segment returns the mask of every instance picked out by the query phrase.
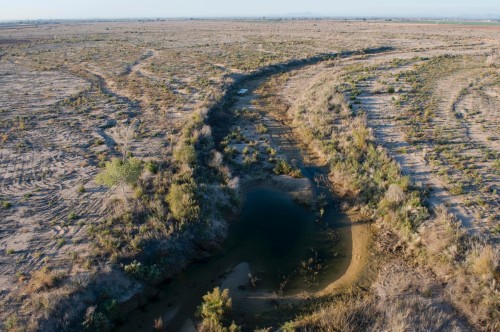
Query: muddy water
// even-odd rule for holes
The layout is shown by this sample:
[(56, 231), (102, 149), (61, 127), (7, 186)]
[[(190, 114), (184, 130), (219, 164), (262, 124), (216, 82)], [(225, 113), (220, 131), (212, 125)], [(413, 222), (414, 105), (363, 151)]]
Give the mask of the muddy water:
[[(193, 264), (180, 275), (164, 286), (157, 299), (143, 308), (132, 313), (118, 331), (151, 331), (155, 319), (161, 317), (166, 324), (168, 331), (177, 331), (188, 330), (194, 319), (197, 306), (201, 303), (203, 294), (215, 287), (224, 284), (231, 284), (228, 278), (232, 269), (243, 261), (250, 271), (244, 270), (243, 282), (236, 283), (239, 289), (231, 290), (235, 308), (241, 307), (243, 312), (234, 314), (244, 316), (249, 312), (269, 311), (274, 308), (258, 303), (252, 304), (252, 297), (265, 297), (272, 293), (286, 295), (306, 291), (311, 292), (323, 288), (344, 272), (350, 259), (345, 249), (350, 247), (348, 234), (341, 227), (349, 223), (345, 216), (327, 208), (323, 222), (317, 222), (316, 217), (310, 207), (305, 207), (297, 203), (286, 193), (262, 184), (245, 189), (243, 206), (240, 216), (231, 223), (229, 236), (220, 252), (209, 259)], [(302, 263), (307, 261), (309, 268), (315, 268), (314, 272), (308, 271)], [(256, 284), (251, 286), (248, 276), (250, 272)], [(252, 330), (254, 326), (250, 326), (246, 318), (247, 329)], [(326, 232), (333, 236), (325, 236)], [(315, 277), (316, 268), (318, 273)]]
[[(323, 194), (327, 203), (322, 218), (318, 219), (316, 206), (302, 206), (292, 199), (291, 193), (279, 186), (271, 178), (244, 188), (241, 214), (231, 223), (228, 237), (221, 249), (210, 258), (193, 264), (163, 287), (157, 299), (141, 309), (131, 313), (119, 331), (151, 331), (155, 320), (161, 316), (167, 331), (193, 331), (197, 307), (201, 304), (203, 295), (217, 286), (228, 287), (233, 301), (233, 317), (237, 324), (241, 324), (244, 331), (252, 331), (256, 328), (277, 327), (296, 315), (290, 305), (301, 301), (295, 295), (306, 292), (311, 294), (325, 288), (345, 273), (351, 261), (352, 244), (350, 222), (345, 214), (337, 212), (335, 200), (328, 189), (311, 186), (313, 198)], [(328, 170), (304, 162), (303, 154), (284, 123), (268, 119), (263, 122), (270, 128), (272, 141), (283, 150), (289, 160), (296, 160), (303, 174), (312, 184), (316, 175), (327, 175)], [(214, 116), (211, 125), (216, 143), (220, 141), (226, 134), (234, 120), (230, 107)], [(262, 78), (245, 83), (250, 93), (235, 99), (234, 108), (251, 107), (251, 102), (256, 98), (255, 89), (263, 82)]]

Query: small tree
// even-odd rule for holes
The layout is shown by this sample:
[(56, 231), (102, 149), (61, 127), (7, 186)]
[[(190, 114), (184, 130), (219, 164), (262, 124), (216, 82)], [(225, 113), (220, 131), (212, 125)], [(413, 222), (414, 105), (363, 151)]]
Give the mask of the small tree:
[(111, 161), (106, 162), (105, 167), (103, 171), (97, 175), (96, 180), (97, 183), (107, 186), (109, 188), (116, 186), (120, 186), (125, 197), (125, 185), (134, 185), (137, 181), (142, 171), (142, 166), (140, 160), (134, 158), (123, 160), (123, 161), (114, 157)]

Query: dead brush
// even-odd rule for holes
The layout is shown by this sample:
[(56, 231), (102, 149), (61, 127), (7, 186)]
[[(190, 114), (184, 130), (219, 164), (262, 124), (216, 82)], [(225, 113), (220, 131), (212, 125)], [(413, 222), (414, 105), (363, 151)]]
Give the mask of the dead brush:
[(0, 140), (1, 144), (4, 144), (9, 139), (9, 135), (6, 133), (4, 135), (3, 133)]
[(492, 68), (497, 66), (500, 61), (500, 55), (497, 53), (499, 52), (495, 52), (493, 53), (487, 57), (486, 62), (486, 66), (488, 67), (492, 67)]
[(427, 225), (421, 229), (422, 239), (429, 253), (437, 258), (437, 263), (441, 262), (443, 258), (450, 260), (454, 260), (458, 254), (457, 250), (460, 245), (460, 241), (464, 234), (464, 230), (461, 228), (459, 223), (453, 215), (449, 214), (445, 207), (441, 205), (437, 207), (435, 212), (436, 216), (432, 224), (433, 225)]
[(302, 331), (323, 331), (327, 332), (342, 331), (350, 332), (365, 331), (374, 324), (376, 317), (380, 317), (380, 314), (377, 310), (373, 302), (370, 298), (357, 298), (349, 296), (333, 303), (322, 305), (313, 315), (301, 317), (297, 320), (294, 327)]
[(47, 290), (53, 288), (61, 279), (63, 275), (59, 272), (54, 271), (48, 266), (44, 266), (43, 268), (33, 273), (30, 280), (27, 288), (31, 291), (37, 292), (43, 290)]
[(499, 256), (498, 250), (495, 250), (492, 245), (488, 244), (484, 244), (474, 243), (467, 256), (468, 265), (471, 272), (480, 277), (486, 281), (493, 280), (498, 266)]
[(440, 283), (433, 280), (432, 275), (423, 270), (404, 264), (401, 260), (385, 266), (380, 273), (372, 288), (377, 299), (376, 309), (380, 313), (371, 327), (373, 331), (464, 331), (468, 329), (463, 322), (455, 316), (452, 307), (440, 290)]
[(448, 213), (445, 207), (441, 206), (436, 211), (436, 216), (431, 224), (426, 225), (421, 231), (422, 241), (429, 255), (429, 265), (438, 278), (447, 281), (444, 289), (446, 299), (468, 318), (469, 322), (476, 326), (480, 326), (486, 330), (497, 330), (500, 326), (500, 318), (498, 302), (498, 288), (495, 281), (497, 274), (498, 259), (499, 255), (497, 249), (478, 238), (467, 235), (452, 214)]

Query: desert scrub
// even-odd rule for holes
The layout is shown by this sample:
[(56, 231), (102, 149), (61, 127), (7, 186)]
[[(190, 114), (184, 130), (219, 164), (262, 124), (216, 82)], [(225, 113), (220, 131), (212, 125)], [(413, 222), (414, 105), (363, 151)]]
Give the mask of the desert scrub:
[(257, 132), (257, 133), (262, 134), (267, 133), (268, 131), (268, 129), (264, 124), (260, 123), (256, 125), (255, 128)]
[(175, 183), (171, 186), (168, 194), (166, 198), (166, 202), (167, 202), (173, 215), (173, 217), (183, 223), (185, 222), (194, 221), (199, 219), (200, 209), (196, 197), (196, 186), (194, 182), (188, 183)]
[[(369, 207), (370, 212), (366, 214), (376, 219), (383, 217), (397, 227), (407, 232), (415, 229), (428, 215), (427, 210), (423, 205), (418, 191), (411, 190), (408, 178), (402, 176), (399, 166), (387, 154), (384, 149), (375, 145), (373, 136), (367, 125), (366, 115), (361, 112), (354, 112), (347, 106), (344, 95), (358, 95), (360, 91), (349, 85), (335, 83), (328, 74), (320, 77), (305, 91), (303, 97), (298, 98), (298, 103), (289, 109), (289, 113), (301, 130), (300, 133), (305, 136), (304, 140), (313, 144), (318, 147), (330, 162), (330, 179), (334, 184), (338, 194), (351, 197), (360, 205)], [(400, 217), (390, 218), (394, 213)], [(356, 68), (353, 70), (365, 70)], [(309, 112), (303, 112), (306, 108)]]
[[(338, 121), (330, 136), (321, 135), (338, 120), (334, 112), (328, 112), (327, 103), (323, 103), (323, 112), (319, 107), (315, 111), (322, 115), (324, 121), (310, 121), (312, 116), (301, 110), (312, 109), (303, 105), (312, 102), (307, 98), (291, 108), (290, 113), (308, 141), (321, 148), (325, 155), (329, 156), (331, 169), (330, 179), (338, 193), (353, 200), (358, 207), (368, 208), (367, 218), (393, 230), (411, 246), (416, 246), (411, 240), (419, 236), (425, 221), (429, 219), (430, 214), (424, 204), (422, 192), (417, 188), (413, 188), (408, 177), (402, 176), (398, 165), (382, 148), (375, 145), (366, 124), (366, 120), (355, 114), (346, 115), (342, 122)], [(490, 249), (467, 249), (468, 240), (463, 231), (455, 229), (454, 223), (437, 223), (444, 230), (432, 228), (422, 234), (425, 244), (416, 251), (423, 256), (415, 258), (420, 261), (430, 257), (425, 263), (437, 272), (434, 272), (448, 281), (447, 290), (452, 296), (452, 303), (461, 309), (475, 325), (481, 320), (493, 330), (497, 329), (498, 315), (495, 316), (494, 291), (488, 284), (491, 280), (492, 273), (496, 268), (497, 254)], [(341, 310), (349, 301), (340, 301), (331, 308), (322, 308), (309, 317), (287, 324), (294, 329), (306, 328), (322, 330), (337, 329), (355, 330), (364, 329), (359, 324), (367, 324), (373, 326), (375, 317), (380, 316), (374, 303), (354, 301), (352, 310), (345, 311)], [(311, 86), (315, 91), (311, 92), (307, 91), (306, 95), (317, 95), (322, 89), (321, 83)], [(452, 278), (442, 275), (456, 270), (456, 275)], [(329, 89), (331, 91), (341, 91), (342, 87)], [(419, 133), (416, 129), (412, 137), (419, 137)], [(315, 104), (321, 104), (320, 100), (314, 99)], [(482, 294), (477, 296), (471, 296), (465, 294)], [(350, 315), (353, 311), (357, 311), (355, 316)], [(354, 310), (359, 305), (360, 311)], [(371, 307), (364, 307), (365, 303)]]
[(107, 331), (111, 330), (114, 325), (115, 321), (119, 318), (119, 307), (118, 302), (114, 299), (109, 299), (102, 302), (98, 305), (91, 306), (87, 308), (84, 319), (81, 325), (88, 331)]
[(232, 301), (229, 295), (229, 290), (225, 288), (222, 292), (218, 286), (212, 291), (203, 296), (203, 302), (198, 309), (198, 315), (202, 320), (200, 327), (200, 332), (210, 332), (214, 331), (227, 332), (236, 332), (241, 330), (233, 321), (229, 324), (228, 317), (232, 309)]
[(449, 213), (444, 206), (438, 206), (431, 224), (420, 229), (420, 236), (425, 244), (424, 249), (427, 256), (427, 263), (437, 276), (448, 280), (445, 289), (455, 307), (467, 316), (468, 320), (476, 326), (481, 326), (486, 330), (498, 330), (500, 319), (498, 313), (498, 305), (494, 304), (497, 292), (494, 285), (495, 274), (497, 270), (499, 253), (498, 249), (489, 244), (485, 244), (483, 240), (478, 237), (468, 235), (454, 215)]
[(62, 278), (63, 274), (59, 272), (53, 271), (49, 266), (44, 266), (39, 270), (34, 272), (31, 277), (29, 283), (29, 288), (33, 291), (38, 292), (36, 291), (47, 290), (53, 288)]
[(289, 175), (293, 170), (292, 166), (285, 160), (283, 159), (277, 159), (273, 170), (274, 174), (279, 175)]
[(186, 164), (191, 165), (195, 163), (196, 159), (196, 153), (194, 145), (193, 145), (188, 142), (183, 142), (177, 146), (174, 152), (174, 159), (178, 162), (182, 164)]
[(141, 161), (135, 158), (125, 159), (127, 160), (121, 160), (117, 158), (114, 158), (110, 161), (106, 162), (105, 167), (103, 171), (97, 175), (96, 179), (96, 183), (104, 185), (110, 188), (114, 186), (135, 185), (142, 171), (142, 166)]
[(84, 185), (79, 185), (81, 186), (78, 186), (76, 191), (77, 191), (78, 194), (82, 194), (85, 193), (85, 189)]
[(129, 264), (124, 266), (124, 271), (135, 278), (142, 280), (154, 282), (159, 280), (161, 276), (161, 272), (159, 268), (154, 264), (149, 266), (145, 266), (141, 263), (135, 260)]

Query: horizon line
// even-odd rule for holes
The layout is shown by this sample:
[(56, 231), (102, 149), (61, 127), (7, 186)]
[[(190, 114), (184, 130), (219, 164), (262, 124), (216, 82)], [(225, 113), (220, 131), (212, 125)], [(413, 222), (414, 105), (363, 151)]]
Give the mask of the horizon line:
[(256, 15), (248, 16), (238, 15), (216, 16), (182, 16), (164, 17), (160, 16), (130, 17), (98, 17), (76, 18), (37, 18), (15, 19), (0, 19), (0, 23), (10, 23), (30, 21), (122, 21), (147, 20), (151, 21), (158, 20), (211, 20), (238, 19), (259, 20), (282, 19), (330, 19), (367, 20), (387, 19), (406, 20), (410, 19), (427, 20), (462, 20), (471, 21), (475, 20), (490, 21), (500, 21), (500, 14), (488, 14), (488, 16), (467, 16), (463, 15), (451, 16), (433, 16), (417, 15), (413, 16), (409, 15), (380, 16), (346, 15), (312, 15), (308, 14), (300, 15), (291, 14), (289, 15)]

